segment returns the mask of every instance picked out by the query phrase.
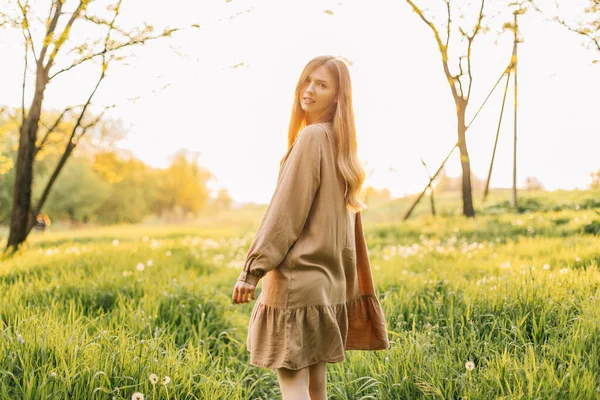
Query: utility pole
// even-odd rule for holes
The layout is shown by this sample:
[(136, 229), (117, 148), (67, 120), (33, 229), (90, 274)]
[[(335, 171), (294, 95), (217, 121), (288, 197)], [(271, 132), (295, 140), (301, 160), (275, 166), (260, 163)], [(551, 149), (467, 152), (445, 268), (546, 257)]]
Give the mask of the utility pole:
[(517, 54), (518, 32), (517, 15), (523, 11), (515, 10), (513, 14), (514, 16), (514, 38), (513, 45), (512, 66), (514, 70), (514, 123), (513, 146), (513, 181), (511, 201), (511, 206), (515, 209), (517, 206), (517, 166), (517, 111), (518, 107), (517, 100), (517, 90), (518, 86), (517, 81)]

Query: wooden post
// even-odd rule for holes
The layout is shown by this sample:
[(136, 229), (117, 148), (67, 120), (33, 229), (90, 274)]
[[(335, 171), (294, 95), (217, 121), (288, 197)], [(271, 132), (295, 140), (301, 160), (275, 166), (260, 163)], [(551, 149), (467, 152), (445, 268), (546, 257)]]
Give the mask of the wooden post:
[(512, 63), (514, 71), (514, 112), (513, 157), (513, 180), (511, 202), (511, 206), (516, 209), (517, 205), (517, 190), (516, 186), (517, 174), (517, 109), (518, 105), (517, 100), (517, 90), (518, 86), (517, 81), (517, 53), (518, 33), (517, 16), (520, 11), (514, 11), (514, 34)]

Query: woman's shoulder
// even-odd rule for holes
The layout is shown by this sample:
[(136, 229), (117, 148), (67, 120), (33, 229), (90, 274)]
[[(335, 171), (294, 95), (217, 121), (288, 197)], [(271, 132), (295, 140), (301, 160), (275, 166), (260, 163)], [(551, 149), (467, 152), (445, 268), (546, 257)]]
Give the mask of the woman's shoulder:
[(331, 123), (315, 123), (309, 125), (305, 127), (300, 131), (299, 136), (312, 137), (316, 140), (320, 140), (322, 141), (327, 139), (331, 128)]
[(326, 127), (322, 126), (325, 124), (319, 123), (316, 123), (305, 126), (300, 132), (301, 134), (316, 135), (322, 134), (326, 133)]

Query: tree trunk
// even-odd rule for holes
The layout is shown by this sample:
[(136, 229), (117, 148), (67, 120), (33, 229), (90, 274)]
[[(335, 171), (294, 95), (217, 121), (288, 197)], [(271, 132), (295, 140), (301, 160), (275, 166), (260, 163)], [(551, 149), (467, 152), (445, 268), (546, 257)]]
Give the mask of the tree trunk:
[(466, 144), (466, 132), (467, 128), (465, 122), (466, 103), (463, 99), (459, 99), (457, 103), (458, 131), (458, 141), (462, 171), (462, 189), (463, 211), (464, 216), (469, 217), (475, 217), (472, 199), (471, 177), (470, 166), (470, 161)]
[[(36, 207), (32, 212), (32, 216), (37, 215), (41, 210), (48, 197), (52, 187), (56, 181), (62, 169), (66, 163), (76, 145), (71, 142), (69, 142), (61, 158), (49, 180), (43, 193)], [(35, 225), (34, 220), (32, 220), (28, 226), (27, 233), (31, 231)]]
[(28, 226), (33, 225), (34, 217), (31, 213), (31, 198), (33, 175), (33, 169), (34, 155), (37, 137), (38, 128), (45, 88), (47, 84), (47, 76), (42, 64), (38, 62), (36, 81), (36, 89), (29, 112), (24, 120), (20, 128), (20, 132), (19, 147), (17, 156), (15, 181), (13, 199), (13, 206), (9, 234), (6, 251), (10, 250), (14, 253), (25, 240), (30, 230)]

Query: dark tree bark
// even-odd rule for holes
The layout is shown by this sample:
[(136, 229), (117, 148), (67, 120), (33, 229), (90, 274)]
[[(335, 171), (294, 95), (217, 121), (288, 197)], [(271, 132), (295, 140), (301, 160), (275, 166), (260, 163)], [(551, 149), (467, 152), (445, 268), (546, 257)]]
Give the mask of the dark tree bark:
[(48, 78), (46, 70), (38, 59), (37, 65), (36, 84), (36, 88), (34, 97), (28, 113), (24, 118), (20, 129), (19, 146), (17, 154), (15, 184), (13, 194), (13, 204), (7, 250), (12, 247), (15, 251), (17, 246), (25, 240), (30, 230), (28, 227), (33, 225), (35, 221), (35, 216), (30, 213), (33, 176), (33, 166), (34, 156), (36, 152), (36, 144), (38, 129), (45, 89), (48, 82)]

